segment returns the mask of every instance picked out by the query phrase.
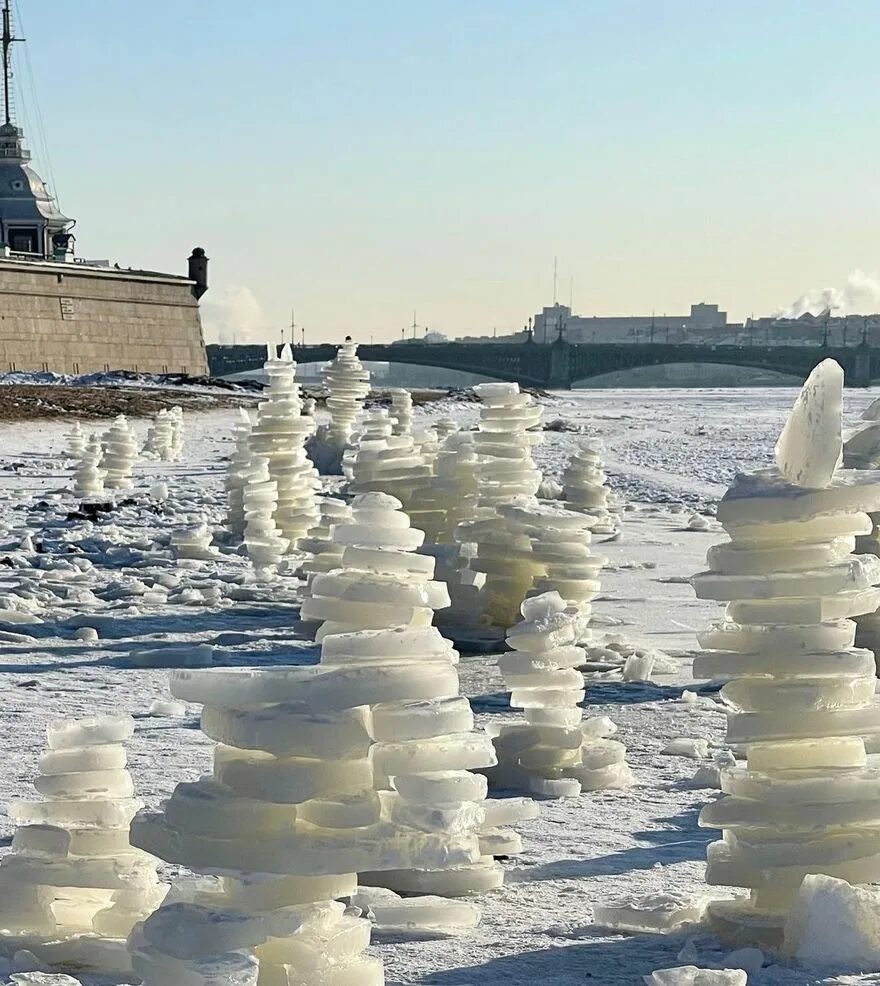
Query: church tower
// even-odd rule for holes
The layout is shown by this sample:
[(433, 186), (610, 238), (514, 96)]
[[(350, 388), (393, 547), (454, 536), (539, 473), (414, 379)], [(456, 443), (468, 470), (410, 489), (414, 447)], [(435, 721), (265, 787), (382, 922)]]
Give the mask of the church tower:
[(75, 223), (60, 212), (53, 197), (43, 181), (30, 166), (31, 155), (23, 143), (23, 131), (13, 122), (11, 46), (22, 39), (13, 37), (10, 6), (10, 0), (3, 0), (2, 58), (3, 62), (3, 122), (0, 126), (0, 245), (6, 245), (11, 256), (39, 260), (67, 260), (72, 252), (73, 235), (69, 232)]

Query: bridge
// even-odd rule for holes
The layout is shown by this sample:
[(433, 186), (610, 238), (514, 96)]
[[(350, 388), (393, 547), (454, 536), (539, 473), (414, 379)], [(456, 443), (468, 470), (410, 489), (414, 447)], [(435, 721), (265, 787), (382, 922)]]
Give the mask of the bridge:
[[(723, 345), (650, 343), (638, 344), (573, 344), (561, 338), (552, 343), (439, 343), (402, 342), (389, 345), (358, 345), (360, 360), (429, 366), (517, 382), (522, 386), (569, 390), (574, 383), (613, 372), (645, 367), (687, 363), (728, 365), (777, 372), (806, 378), (819, 361), (833, 357), (844, 369), (846, 386), (866, 387), (880, 377), (880, 351), (864, 343), (854, 347)], [(258, 345), (207, 345), (209, 372), (216, 377), (258, 369), (266, 359), (266, 348)], [(293, 346), (294, 358), (299, 363), (326, 362), (336, 357), (337, 345)]]

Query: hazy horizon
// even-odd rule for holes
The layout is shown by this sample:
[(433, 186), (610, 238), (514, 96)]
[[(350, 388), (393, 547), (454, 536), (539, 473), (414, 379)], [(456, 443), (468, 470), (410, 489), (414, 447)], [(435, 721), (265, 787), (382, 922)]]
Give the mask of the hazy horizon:
[[(278, 338), (294, 306), (308, 342), (329, 341), (349, 332), (361, 340), (392, 341), (413, 320), (451, 336), (514, 331), (553, 297), (553, 256), (558, 256), (558, 298), (581, 314), (684, 314), (692, 302), (716, 302), (734, 319), (820, 307), (830, 296), (847, 311), (880, 308), (879, 257), (875, 243), (877, 128), (872, 126), (880, 7), (863, 0), (828, 5), (790, 0), (710, 5), (685, 0), (531, 4), (517, 0), (464, 3), (292, 4), (270, 0), (244, 8), (227, 0), (183, 7), (164, 0), (137, 6), (102, 0), (17, 0), (63, 210), (77, 219), (78, 255), (182, 273), (191, 247), (202, 244), (212, 259), (211, 289), (203, 305), (208, 334), (235, 327), (239, 339)], [(49, 178), (22, 46), (16, 46), (18, 115), (42, 177)]]

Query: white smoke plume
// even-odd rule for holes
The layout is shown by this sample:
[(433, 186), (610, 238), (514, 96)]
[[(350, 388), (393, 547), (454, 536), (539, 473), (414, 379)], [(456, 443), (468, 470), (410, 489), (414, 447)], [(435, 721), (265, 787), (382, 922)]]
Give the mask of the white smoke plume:
[(789, 306), (778, 310), (774, 316), (781, 318), (796, 318), (808, 312), (816, 316), (827, 310), (833, 315), (874, 314), (880, 311), (880, 277), (857, 269), (849, 274), (842, 288), (813, 288), (801, 296)]
[(262, 308), (250, 288), (240, 285), (230, 285), (223, 289), (218, 296), (208, 296), (201, 305), (201, 314), (206, 341), (228, 344), (264, 343), (268, 336), (268, 330)]

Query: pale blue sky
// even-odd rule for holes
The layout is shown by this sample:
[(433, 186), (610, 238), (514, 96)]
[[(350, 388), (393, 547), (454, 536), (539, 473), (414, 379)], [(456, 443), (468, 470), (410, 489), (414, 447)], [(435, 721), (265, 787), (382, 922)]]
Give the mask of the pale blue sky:
[(808, 289), (843, 284), (850, 271), (880, 269), (880, 65), (880, 5), (874, 0), (654, 0), (484, 0), (337, 2), (198, 0), (19, 0), (62, 207), (77, 220), (79, 254), (162, 269), (180, 269), (195, 242), (205, 246), (213, 262), (210, 318), (224, 302), (261, 331), (277, 332), (294, 304), (310, 341), (336, 339), (344, 329), (365, 340), (395, 339), (417, 308), (419, 322), (453, 334), (510, 330), (551, 299), (553, 255), (558, 254), (561, 299), (574, 277), (574, 308), (584, 314), (684, 312), (691, 301), (716, 301), (737, 317), (782, 307)]

